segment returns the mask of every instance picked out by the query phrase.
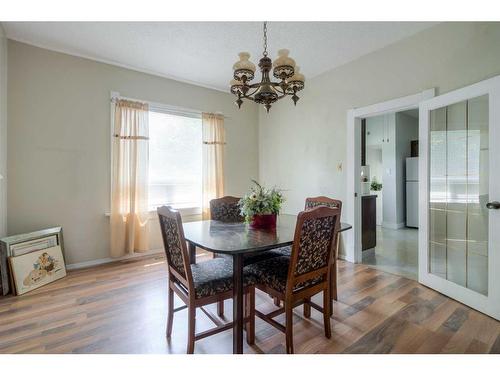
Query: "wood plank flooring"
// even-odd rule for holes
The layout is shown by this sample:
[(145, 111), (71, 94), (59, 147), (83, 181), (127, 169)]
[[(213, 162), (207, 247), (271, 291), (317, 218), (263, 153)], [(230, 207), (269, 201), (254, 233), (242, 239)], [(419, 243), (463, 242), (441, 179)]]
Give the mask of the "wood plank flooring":
[[(167, 341), (165, 334), (167, 304), (166, 291), (166, 264), (163, 256), (152, 256), (138, 260), (124, 261), (92, 268), (72, 271), (63, 279), (22, 296), (0, 298), (0, 353), (185, 353), (187, 336), (186, 309), (175, 314), (172, 339)], [(500, 353), (500, 322), (484, 315), (421, 285), (414, 281), (363, 266), (339, 261), (339, 301), (335, 303), (332, 321), (332, 339), (326, 339), (323, 334), (322, 316), (313, 310), (311, 319), (303, 319), (302, 308), (295, 309), (294, 324), (294, 340), (297, 353)], [(284, 353), (285, 335), (257, 318), (256, 325), (256, 344), (250, 347), (245, 344), (244, 353)], [(195, 353), (232, 353), (231, 330), (196, 342)], [(257, 291), (257, 306), (262, 311), (274, 310), (272, 302), (268, 296)], [(200, 311), (197, 315), (197, 331), (211, 328), (212, 324)], [(226, 304), (227, 319), (231, 319), (231, 308), (229, 300)], [(321, 304), (321, 296), (315, 296), (315, 302)], [(208, 307), (215, 312), (215, 305)], [(182, 303), (176, 300), (176, 307)]]

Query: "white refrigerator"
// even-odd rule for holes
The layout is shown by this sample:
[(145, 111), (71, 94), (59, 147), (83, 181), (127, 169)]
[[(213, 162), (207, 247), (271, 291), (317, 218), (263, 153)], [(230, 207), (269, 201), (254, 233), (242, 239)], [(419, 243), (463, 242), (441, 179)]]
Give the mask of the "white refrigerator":
[(418, 197), (418, 157), (410, 157), (406, 159), (406, 226), (411, 227), (418, 228), (418, 206), (419, 202)]

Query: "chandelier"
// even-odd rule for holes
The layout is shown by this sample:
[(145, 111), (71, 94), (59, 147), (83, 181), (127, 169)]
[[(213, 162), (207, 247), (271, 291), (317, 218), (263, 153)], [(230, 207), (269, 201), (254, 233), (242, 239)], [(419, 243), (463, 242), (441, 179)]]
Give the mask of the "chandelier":
[[(264, 50), (263, 55), (258, 64), (262, 75), (261, 81), (257, 83), (250, 83), (254, 78), (256, 67), (250, 60), (250, 55), (247, 51), (239, 53), (240, 60), (233, 65), (233, 78), (230, 82), (230, 89), (233, 94), (237, 96), (236, 104), (240, 109), (244, 98), (264, 105), (268, 113), (272, 103), (287, 96), (290, 96), (295, 106), (299, 98), (296, 93), (304, 88), (305, 76), (299, 72), (299, 67), (295, 65), (295, 61), (289, 57), (289, 50), (285, 49), (278, 50), (278, 57), (274, 62), (268, 57), (267, 44), (267, 22), (264, 22), (263, 31)], [(280, 81), (275, 82), (271, 81), (270, 76), (271, 68), (274, 77)]]

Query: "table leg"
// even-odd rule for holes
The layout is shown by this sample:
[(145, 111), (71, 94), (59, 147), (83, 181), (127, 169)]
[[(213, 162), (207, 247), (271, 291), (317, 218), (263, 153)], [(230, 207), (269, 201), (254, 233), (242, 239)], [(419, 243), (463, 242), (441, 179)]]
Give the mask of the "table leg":
[(190, 263), (191, 264), (195, 264), (196, 262), (196, 246), (190, 242), (188, 242), (188, 252)]
[(240, 253), (233, 255), (233, 354), (243, 354), (243, 257)]

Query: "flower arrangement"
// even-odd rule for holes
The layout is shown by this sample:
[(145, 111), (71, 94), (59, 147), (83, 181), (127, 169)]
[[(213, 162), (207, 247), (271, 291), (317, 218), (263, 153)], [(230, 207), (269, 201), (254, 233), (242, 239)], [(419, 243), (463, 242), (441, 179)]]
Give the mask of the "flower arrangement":
[[(276, 223), (276, 214), (277, 216), (285, 200), (281, 190), (274, 187), (271, 189), (267, 189), (263, 187), (256, 181), (252, 180), (255, 186), (251, 188), (251, 192), (240, 199), (239, 204), (241, 214), (246, 218), (247, 222), (250, 222), (253, 227), (261, 227), (262, 217), (265, 216), (269, 216), (274, 217), (274, 227)], [(263, 226), (273, 226), (272, 219), (264, 221)]]
[(382, 189), (382, 183), (379, 183), (375, 177), (372, 180), (370, 187), (372, 191), (381, 191)]

